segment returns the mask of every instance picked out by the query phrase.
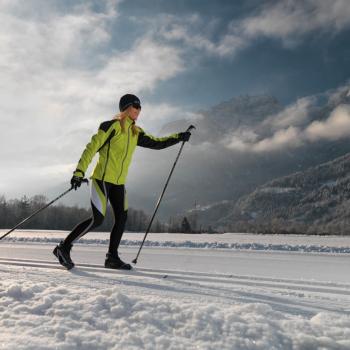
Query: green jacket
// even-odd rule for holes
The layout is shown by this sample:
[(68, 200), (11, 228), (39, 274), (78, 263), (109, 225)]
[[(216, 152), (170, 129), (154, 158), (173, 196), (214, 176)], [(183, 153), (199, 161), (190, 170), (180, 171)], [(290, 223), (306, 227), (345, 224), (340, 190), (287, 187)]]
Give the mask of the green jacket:
[(138, 135), (133, 135), (131, 128), (135, 122), (131, 119), (127, 118), (125, 124), (125, 131), (123, 134), (119, 120), (114, 120), (103, 122), (100, 126), (97, 133), (93, 136), (91, 140), (86, 146), (78, 163), (77, 168), (74, 174), (79, 176), (84, 175), (95, 154), (99, 151), (99, 159), (91, 177), (92, 178), (115, 184), (125, 184), (129, 166), (131, 162), (134, 151), (137, 146), (155, 149), (162, 149), (173, 145), (181, 141), (178, 134), (173, 134), (167, 137), (157, 138), (147, 134), (140, 128)]

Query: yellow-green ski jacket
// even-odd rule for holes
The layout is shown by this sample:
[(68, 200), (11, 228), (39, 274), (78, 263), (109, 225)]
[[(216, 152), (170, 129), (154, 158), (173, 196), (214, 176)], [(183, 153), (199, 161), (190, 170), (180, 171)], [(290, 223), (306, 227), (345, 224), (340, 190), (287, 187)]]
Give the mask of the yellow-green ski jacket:
[(181, 141), (178, 134), (173, 134), (167, 137), (157, 138), (147, 134), (140, 128), (138, 135), (133, 135), (131, 128), (134, 123), (133, 119), (127, 118), (125, 122), (125, 132), (122, 132), (120, 123), (117, 119), (109, 121), (103, 122), (100, 126), (97, 133), (93, 135), (91, 140), (86, 146), (78, 163), (77, 168), (75, 173), (81, 172), (83, 177), (87, 169), (95, 154), (99, 151), (99, 159), (91, 177), (92, 178), (115, 184), (125, 184), (129, 166), (136, 146), (138, 146), (155, 149), (162, 149), (173, 145)]

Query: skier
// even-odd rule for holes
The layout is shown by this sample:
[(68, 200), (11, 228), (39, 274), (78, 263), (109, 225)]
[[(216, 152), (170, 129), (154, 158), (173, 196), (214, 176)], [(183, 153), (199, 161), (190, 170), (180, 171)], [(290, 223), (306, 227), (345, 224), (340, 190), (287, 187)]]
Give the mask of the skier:
[(114, 225), (110, 235), (109, 249), (105, 261), (105, 268), (131, 270), (131, 265), (122, 261), (119, 256), (118, 249), (125, 227), (128, 205), (125, 184), (129, 166), (136, 146), (154, 149), (162, 149), (176, 144), (180, 142), (189, 140), (191, 133), (187, 131), (160, 138), (153, 137), (137, 126), (136, 122), (141, 110), (140, 98), (129, 93), (120, 98), (119, 105), (120, 113), (113, 119), (102, 123), (97, 132), (86, 146), (71, 179), (71, 185), (76, 190), (81, 184), (87, 169), (95, 154), (99, 151), (99, 159), (91, 177), (91, 199), (92, 217), (80, 223), (69, 233), (67, 237), (56, 246), (53, 252), (63, 266), (69, 270), (75, 266), (70, 256), (70, 251), (74, 243), (88, 232), (100, 225), (104, 220), (108, 199), (112, 207), (115, 219)]

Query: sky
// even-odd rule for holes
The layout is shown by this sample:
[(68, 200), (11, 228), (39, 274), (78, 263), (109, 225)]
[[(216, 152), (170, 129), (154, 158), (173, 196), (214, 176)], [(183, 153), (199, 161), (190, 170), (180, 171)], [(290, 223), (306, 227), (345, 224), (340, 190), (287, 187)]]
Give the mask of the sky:
[[(260, 1), (255, 0), (229, 1), (101, 0), (97, 1), (39, 0), (0, 0), (0, 87), (1, 155), (0, 193), (10, 198), (27, 194), (41, 193), (44, 189), (69, 180), (84, 147), (101, 122), (112, 118), (117, 111), (120, 96), (126, 93), (134, 93), (140, 97), (143, 107), (138, 123), (147, 131), (157, 134), (164, 124), (193, 114), (236, 96), (245, 95), (268, 94), (274, 96), (286, 108), (301, 99), (348, 84), (350, 72), (350, 8), (348, 0)], [(288, 138), (293, 138), (294, 129), (289, 131)], [(312, 137), (306, 129), (305, 138)], [(272, 147), (263, 143), (263, 149)]]

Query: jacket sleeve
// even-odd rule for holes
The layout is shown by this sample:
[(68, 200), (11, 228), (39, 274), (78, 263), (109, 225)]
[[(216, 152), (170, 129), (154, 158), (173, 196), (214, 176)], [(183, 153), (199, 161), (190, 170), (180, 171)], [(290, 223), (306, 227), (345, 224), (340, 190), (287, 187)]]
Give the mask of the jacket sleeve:
[(90, 141), (86, 146), (81, 156), (76, 169), (84, 174), (96, 153), (102, 148), (112, 132), (114, 131), (114, 128), (112, 127), (113, 121), (109, 121), (101, 124), (99, 128), (97, 134), (93, 135)]
[(154, 149), (158, 150), (166, 148), (176, 144), (181, 141), (179, 138), (179, 134), (173, 134), (166, 137), (162, 137), (160, 138), (152, 136), (146, 133), (140, 128), (137, 145), (142, 147)]

